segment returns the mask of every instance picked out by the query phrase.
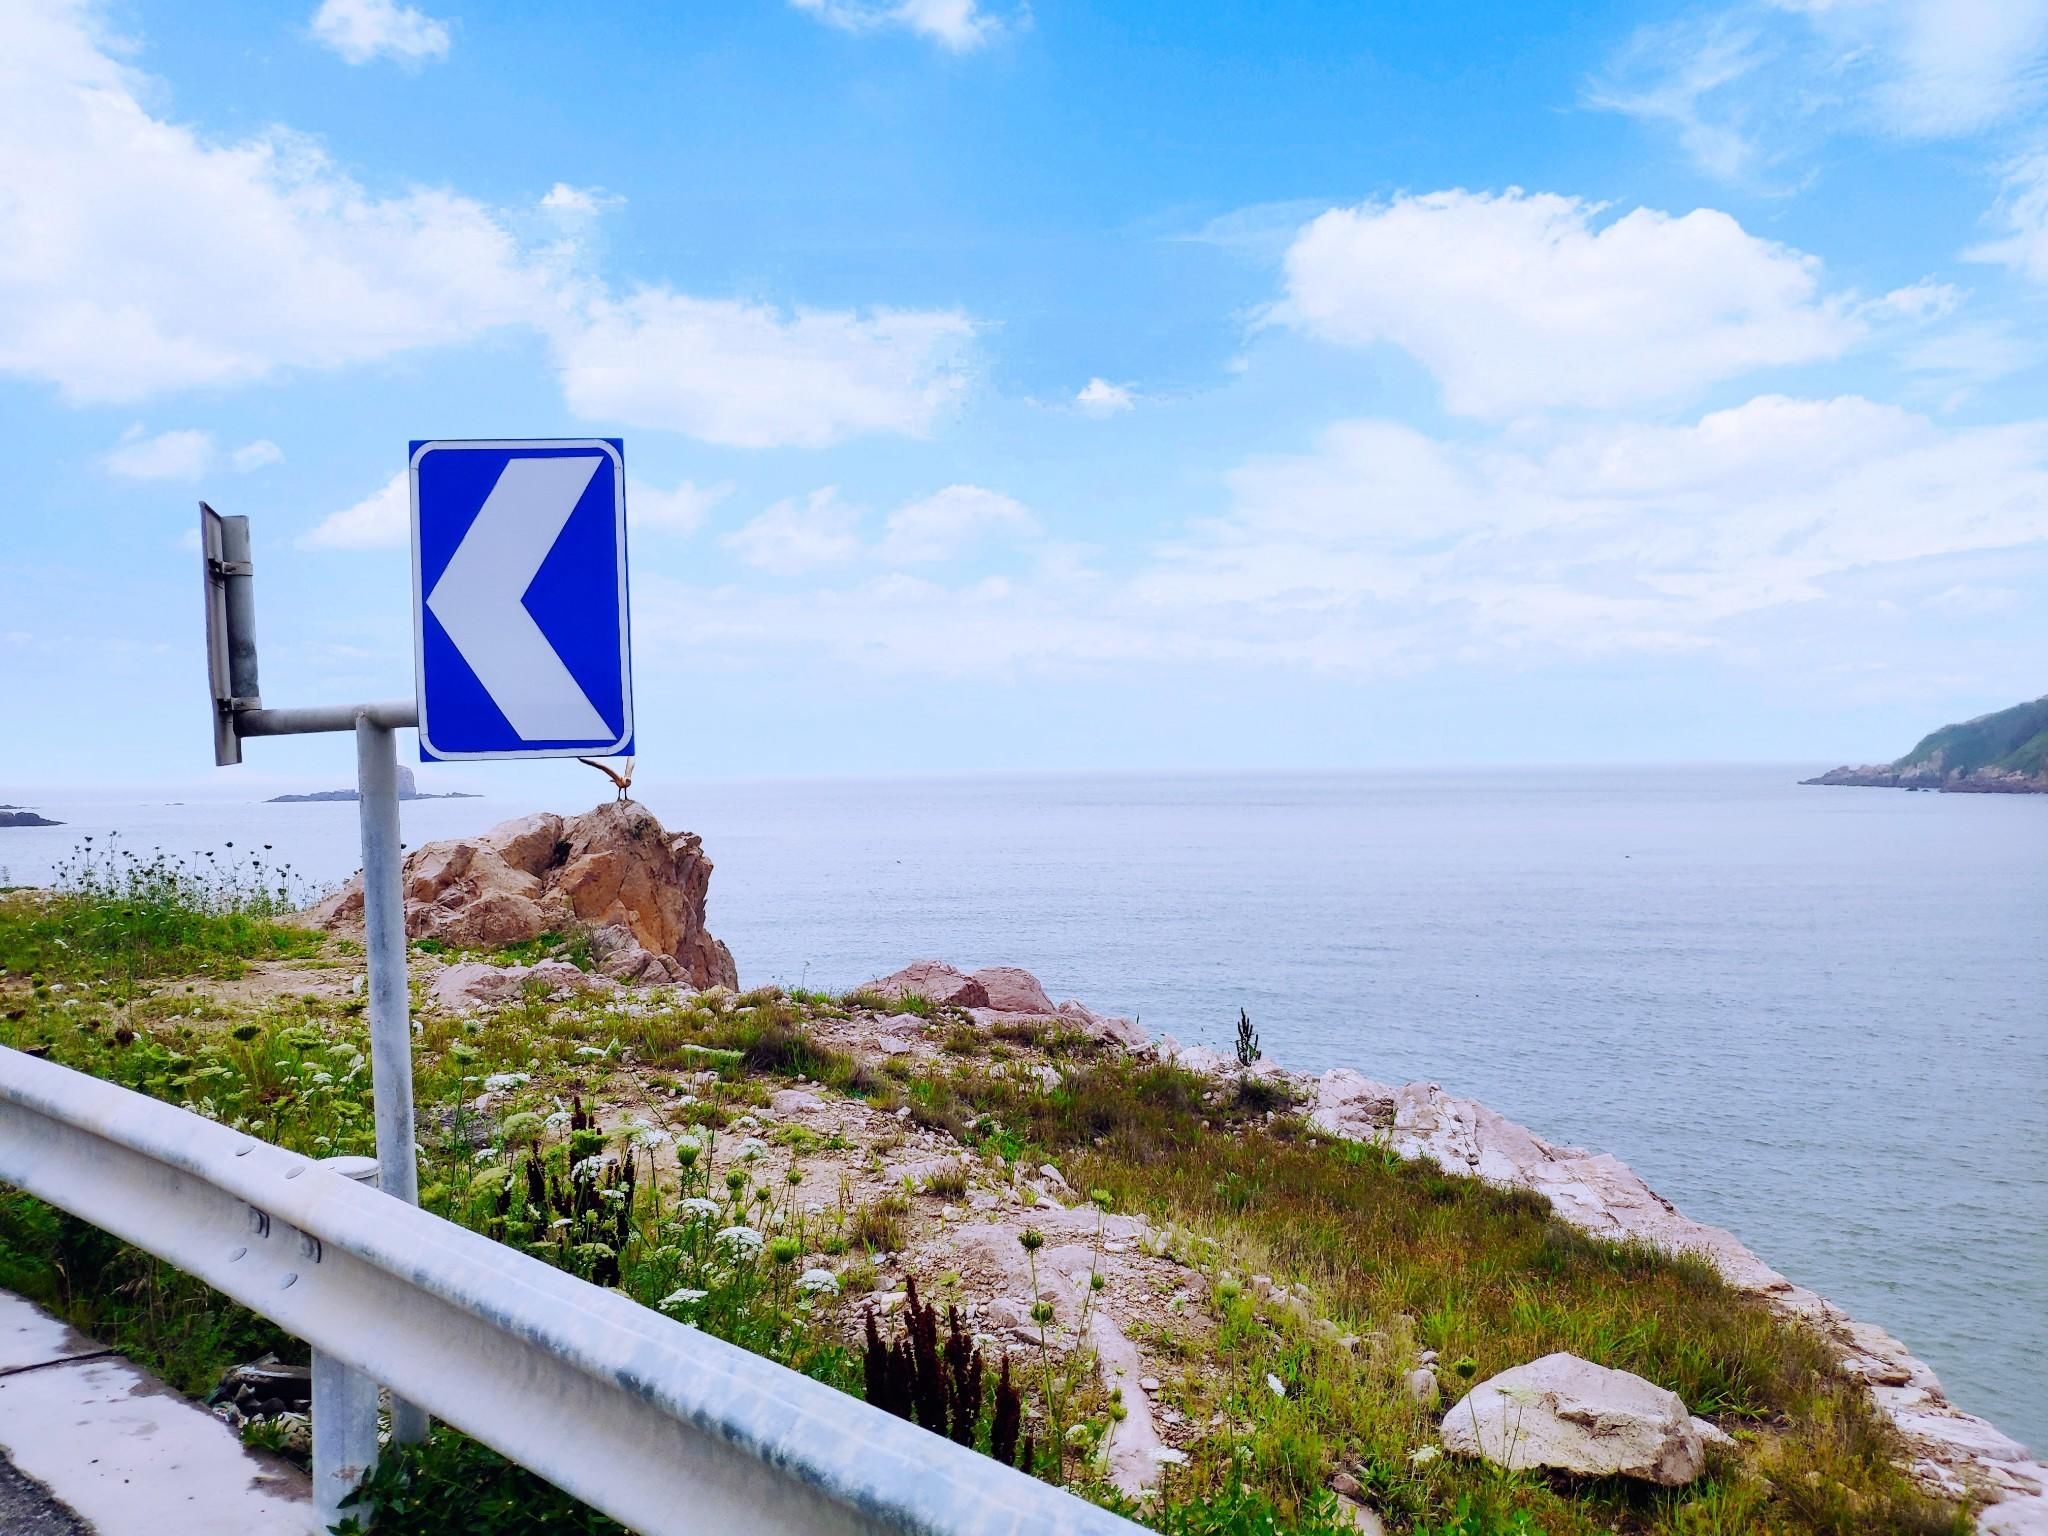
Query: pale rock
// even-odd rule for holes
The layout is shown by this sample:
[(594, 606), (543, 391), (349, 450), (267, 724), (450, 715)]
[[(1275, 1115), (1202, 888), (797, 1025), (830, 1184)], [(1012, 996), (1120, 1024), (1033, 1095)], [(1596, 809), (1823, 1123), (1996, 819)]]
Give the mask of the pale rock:
[(801, 1089), (783, 1089), (774, 1093), (770, 1101), (770, 1110), (777, 1116), (808, 1114), (822, 1111), (827, 1108), (825, 1101), (815, 1094)]
[(1591, 1476), (1628, 1476), (1672, 1488), (1698, 1478), (1705, 1465), (1705, 1444), (1678, 1396), (1630, 1373), (1608, 1369), (1561, 1352), (1499, 1374), (1478, 1385), (1445, 1416), (1440, 1433), (1445, 1449), (1518, 1471), (1547, 1468)]
[(1219, 1077), (1233, 1069), (1235, 1061), (1208, 1047), (1184, 1044), (1171, 1035), (1165, 1035), (1155, 1043), (1153, 1048), (1159, 1060), (1195, 1074), (1210, 1077)]
[(1427, 1367), (1419, 1367), (1406, 1373), (1404, 1380), (1405, 1391), (1411, 1400), (1427, 1408), (1434, 1408), (1440, 1400), (1441, 1390), (1436, 1373)]
[(2028, 1460), (2027, 1449), (1981, 1418), (1953, 1411), (1917, 1410), (1893, 1414), (1894, 1423), (1909, 1439), (1936, 1445), (1949, 1455), (1961, 1455), (1996, 1463), (2018, 1463)]
[(1692, 1425), (1706, 1444), (1725, 1449), (1734, 1448), (1737, 1443), (1733, 1436), (1708, 1420), (1695, 1416), (1691, 1419)]
[(1352, 1140), (1370, 1140), (1393, 1126), (1397, 1091), (1348, 1068), (1333, 1068), (1316, 1081), (1314, 1103), (1309, 1118), (1312, 1125), (1330, 1135)]
[(1139, 1384), (1140, 1388), (1149, 1394), (1159, 1391), (1161, 1385), (1156, 1377), (1147, 1376), (1140, 1379)]
[(893, 1056), (910, 1053), (915, 1049), (910, 1042), (898, 1036), (884, 1036), (877, 1039), (876, 1046), (882, 1055)]
[(428, 988), (428, 1000), (452, 1011), (469, 1011), (478, 1007), (517, 1000), (535, 984), (551, 997), (579, 991), (603, 990), (614, 985), (608, 978), (590, 975), (563, 961), (545, 960), (531, 966), (496, 966), (480, 962), (465, 962), (444, 968)]
[(1020, 968), (1007, 966), (981, 968), (969, 974), (969, 980), (980, 985), (987, 1000), (981, 1005), (1003, 1013), (1026, 1014), (1049, 1019), (1058, 1012), (1034, 975)]
[[(1043, 1214), (1035, 1220), (1048, 1245), (1037, 1254), (1038, 1294), (1053, 1306), (1055, 1326), (1071, 1331), (1080, 1328), (1085, 1310), (1085, 1335), (1079, 1340), (1093, 1351), (1101, 1384), (1110, 1389), (1142, 1375), (1140, 1353), (1107, 1306), (1087, 1306), (1088, 1287), (1069, 1278), (1077, 1271), (1085, 1275), (1094, 1262), (1094, 1244), (1103, 1239), (1134, 1241), (1148, 1230), (1139, 1219), (1085, 1209)], [(1004, 1318), (1021, 1314), (1024, 1333), (1009, 1325), (1022, 1342), (1037, 1343), (1037, 1324), (1029, 1318), (1030, 1303), (1008, 1300), (1032, 1293), (1032, 1263), (1011, 1226), (988, 1224), (960, 1226), (953, 1235), (953, 1253), (962, 1271), (993, 1277), (1007, 1294), (989, 1307), (992, 1323), (998, 1307), (1008, 1303)], [(1163, 1446), (1146, 1399), (1133, 1395), (1127, 1401), (1128, 1415), (1109, 1442), (1109, 1478), (1128, 1496), (1158, 1481), (1161, 1466), (1151, 1454)]]
[(1058, 1017), (1092, 1039), (1133, 1052), (1147, 1048), (1149, 1038), (1144, 1029), (1133, 1020), (1119, 1016), (1099, 1016), (1078, 1001), (1068, 1000), (1059, 1004)]
[(988, 994), (982, 983), (945, 962), (927, 960), (915, 962), (894, 973), (869, 983), (864, 990), (885, 998), (898, 999), (907, 995), (921, 996), (933, 1003), (971, 1008), (990, 1006)]
[(1981, 1536), (2048, 1536), (2048, 1496), (2038, 1495), (2029, 1497), (2003, 1500), (1984, 1509), (1978, 1516), (1977, 1529)]

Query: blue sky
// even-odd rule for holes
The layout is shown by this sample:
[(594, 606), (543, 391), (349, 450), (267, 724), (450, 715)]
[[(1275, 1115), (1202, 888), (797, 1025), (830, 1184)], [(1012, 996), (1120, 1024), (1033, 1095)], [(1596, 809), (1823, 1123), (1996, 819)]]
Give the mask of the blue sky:
[[(412, 437), (610, 435), (627, 444), (642, 772), (715, 775), (1872, 758), (1896, 754), (1927, 727), (2048, 690), (2048, 410), (2039, 337), (2048, 281), (2048, 0), (1775, 0), (1700, 6), (993, 5), (947, 0), (569, 7), (339, 0), (237, 5), (7, 0), (0, 7), (0, 431), (13, 473), (0, 556), (0, 653), (15, 725), (0, 737), (0, 784), (207, 778), (193, 524), (198, 497), (254, 519), (265, 700), (333, 703), (405, 691), (411, 652), (402, 472)], [(252, 748), (245, 778), (336, 777), (346, 750), (310, 740)], [(523, 766), (459, 771), (484, 787), (558, 770)]]

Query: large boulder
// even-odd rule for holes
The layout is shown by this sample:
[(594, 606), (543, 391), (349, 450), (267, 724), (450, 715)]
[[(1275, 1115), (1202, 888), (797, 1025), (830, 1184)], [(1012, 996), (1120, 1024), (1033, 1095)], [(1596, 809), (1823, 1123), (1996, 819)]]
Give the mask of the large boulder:
[(971, 1008), (990, 1007), (989, 993), (980, 981), (949, 964), (934, 960), (915, 961), (898, 971), (869, 983), (864, 990), (894, 1001), (908, 995), (920, 996), (933, 1003)]
[(1565, 1353), (1554, 1353), (1481, 1382), (1445, 1416), (1441, 1426), (1442, 1445), (1453, 1453), (1480, 1458), (1513, 1471), (1548, 1469), (1588, 1476), (1626, 1476), (1673, 1488), (1693, 1481), (1705, 1468), (1705, 1441), (1679, 1396), (1630, 1373), (1601, 1367)]
[[(711, 864), (696, 833), (669, 834), (652, 814), (635, 803), (618, 800), (569, 819), (545, 812), (504, 823), (477, 838), (434, 841), (407, 855), (402, 877), (408, 935), (467, 949), (495, 949), (573, 927), (589, 928), (597, 938), (605, 974), (624, 980), (738, 987), (732, 953), (704, 927)], [(322, 927), (356, 927), (362, 923), (362, 887), (359, 875), (310, 914)]]
[(969, 979), (981, 985), (987, 996), (987, 1006), (1001, 1013), (1031, 1015), (1048, 1018), (1054, 1016), (1056, 1008), (1035, 976), (1021, 967), (997, 966), (979, 969), (971, 973)]

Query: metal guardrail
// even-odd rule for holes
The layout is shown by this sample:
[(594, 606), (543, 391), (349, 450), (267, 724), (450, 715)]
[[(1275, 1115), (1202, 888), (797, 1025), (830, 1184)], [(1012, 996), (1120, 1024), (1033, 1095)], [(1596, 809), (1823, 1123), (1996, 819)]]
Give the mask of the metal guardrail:
[(941, 1536), (1136, 1536), (1140, 1527), (959, 1445), (293, 1154), (162, 1102), (0, 1046), (0, 1177), (193, 1275), (645, 1536), (745, 1533), (909, 1532)]

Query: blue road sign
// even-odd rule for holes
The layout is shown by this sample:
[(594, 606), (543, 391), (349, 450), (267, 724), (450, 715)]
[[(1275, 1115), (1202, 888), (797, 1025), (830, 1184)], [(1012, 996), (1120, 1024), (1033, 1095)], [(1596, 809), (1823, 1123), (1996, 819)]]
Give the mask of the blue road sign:
[(422, 760), (623, 755), (633, 751), (623, 446), (617, 439), (508, 441), (414, 441), (411, 480), (419, 740)]

